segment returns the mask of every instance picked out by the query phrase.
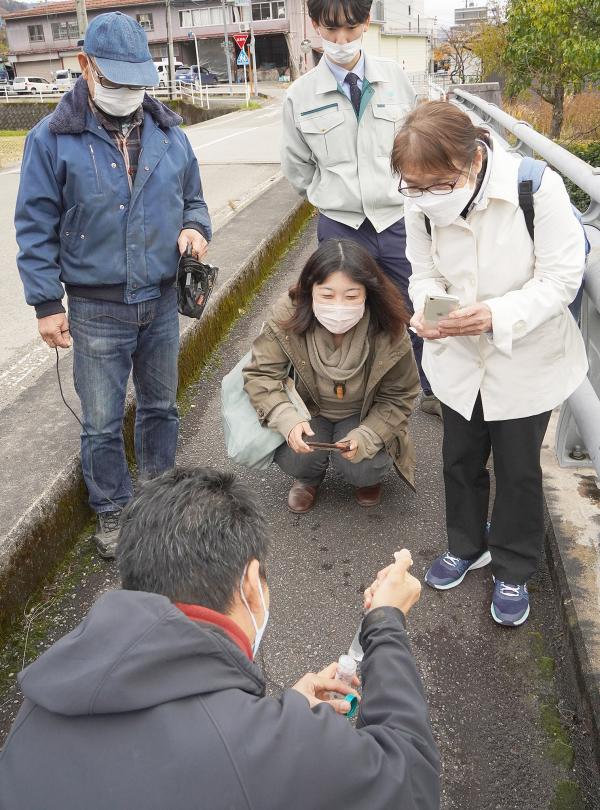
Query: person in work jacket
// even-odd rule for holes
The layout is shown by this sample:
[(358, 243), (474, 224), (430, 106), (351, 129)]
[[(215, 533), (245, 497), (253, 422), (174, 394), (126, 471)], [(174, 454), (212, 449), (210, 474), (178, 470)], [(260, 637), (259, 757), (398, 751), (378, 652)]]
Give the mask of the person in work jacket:
[[(344, 479), (354, 487), (358, 505), (371, 508), (381, 501), (381, 482), (392, 466), (414, 490), (415, 455), (407, 424), (419, 391), (418, 373), (406, 327), (408, 316), (399, 293), (380, 270), (370, 255), (358, 243), (348, 240), (331, 240), (322, 243), (306, 264), (295, 287), (275, 305), (260, 335), (253, 342), (251, 363), (244, 369), (245, 389), (261, 422), (282, 434), (286, 441), (276, 450), (274, 461), (294, 479), (288, 498), (288, 509), (299, 514), (311, 510), (330, 461), (329, 449), (311, 449), (306, 440), (337, 444), (331, 452), (331, 462)], [(285, 382), (290, 375), (295, 380), (297, 392), (310, 413), (310, 423), (298, 410), (288, 396)]]
[(365, 592), (361, 639), (364, 655), (361, 665), (362, 695), (355, 728), (347, 719), (348, 701), (328, 694), (356, 695), (357, 677), (352, 686), (335, 679), (336, 663), (308, 675), (276, 696), (266, 695), (265, 676), (255, 660), (269, 615), (270, 596), (265, 573), (269, 535), (255, 495), (230, 473), (199, 467), (174, 469), (144, 484), (125, 512), (117, 556), (124, 590), (110, 590), (98, 599), (82, 623), (41, 655), (18, 676), (24, 701), (0, 756), (0, 810), (333, 810), (440, 810), (440, 760), (432, 734), (424, 692), (405, 627), (407, 614), (419, 597), (421, 584), (408, 571), (413, 562), (407, 549), (395, 553), (396, 559)]
[[(102, 557), (114, 557), (120, 511), (132, 496), (132, 484), (123, 446), (122, 429), (127, 383), (132, 370), (136, 395), (135, 452), (139, 474), (152, 476), (174, 465), (178, 428), (176, 399), (179, 334), (175, 280), (179, 255), (190, 245), (197, 259), (204, 254), (211, 236), (210, 218), (203, 197), (198, 165), (188, 139), (179, 126), (183, 119), (144, 92), (160, 80), (148, 49), (146, 33), (134, 19), (117, 11), (95, 17), (88, 26), (79, 60), (83, 74), (50, 116), (43, 119), (27, 136), (15, 216), (19, 269), (28, 303), (35, 308), (41, 336), (50, 347), (68, 348), (73, 341), (73, 373), (82, 411), (81, 461), (90, 503), (98, 518), (95, 540)], [(68, 319), (62, 302), (67, 287)]]
[[(551, 414), (585, 379), (588, 366), (582, 335), (568, 308), (580, 289), (585, 263), (585, 237), (560, 176), (546, 167), (539, 190), (533, 195), (535, 232), (532, 240), (519, 199), (519, 158), (495, 145), (488, 130), (474, 125), (468, 115), (448, 102), (426, 102), (409, 115), (397, 137), (391, 161), (400, 176), (400, 191), (407, 196), (407, 253), (414, 267), (409, 287), (415, 310), (411, 325), (425, 338), (424, 365), (443, 407), (444, 425), (443, 454), (448, 550), (435, 560), (425, 576), (427, 584), (442, 591), (460, 585), (468, 571), (491, 564), (494, 580), (491, 615), (498, 624), (519, 627), (529, 616), (528, 580), (535, 574), (542, 553), (545, 530), (540, 452)], [(458, 298), (458, 308), (436, 324), (423, 319), (426, 296), (448, 295)], [(492, 451), (495, 477), (495, 495), (489, 528), (490, 480), (487, 464)]]
[[(364, 40), (370, 24), (371, 0), (307, 0), (307, 7), (314, 29), (322, 38), (323, 55), (317, 66), (297, 79), (287, 92), (284, 103), (281, 154), (282, 171), (299, 194), (307, 198), (319, 211), (317, 234), (319, 241), (335, 238), (356, 240), (373, 256), (382, 270), (399, 288), (408, 311), (413, 313), (408, 291), (408, 281), (411, 269), (405, 254), (406, 244), (403, 201), (391, 172), (389, 161), (395, 134), (405, 116), (416, 104), (416, 92), (397, 61), (372, 56), (366, 52)], [(419, 369), (423, 394), (421, 405), (424, 411), (441, 416), (440, 406), (431, 389), (421, 366), (422, 340), (416, 333), (410, 333)]]

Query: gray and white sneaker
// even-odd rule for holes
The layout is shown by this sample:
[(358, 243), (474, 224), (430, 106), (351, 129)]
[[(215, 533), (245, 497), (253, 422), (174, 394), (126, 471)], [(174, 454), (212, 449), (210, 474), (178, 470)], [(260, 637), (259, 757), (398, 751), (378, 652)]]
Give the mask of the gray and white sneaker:
[(118, 511), (103, 512), (98, 514), (97, 529), (93, 538), (96, 544), (100, 556), (105, 559), (113, 559), (115, 558), (119, 532), (120, 512)]

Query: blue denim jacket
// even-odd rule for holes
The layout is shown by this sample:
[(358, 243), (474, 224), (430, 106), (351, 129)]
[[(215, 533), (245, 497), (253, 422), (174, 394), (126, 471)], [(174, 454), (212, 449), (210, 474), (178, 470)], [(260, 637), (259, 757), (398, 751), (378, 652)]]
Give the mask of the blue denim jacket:
[(27, 303), (36, 307), (39, 315), (62, 311), (63, 283), (91, 287), (124, 284), (124, 303), (136, 303), (158, 297), (161, 283), (175, 277), (178, 259), (177, 238), (184, 224), (196, 225), (209, 240), (211, 236), (210, 218), (203, 196), (198, 164), (188, 139), (179, 126), (181, 118), (155, 99), (146, 96), (144, 100), (144, 119), (138, 172), (131, 193), (122, 157), (109, 135), (95, 119), (88, 105), (87, 83), (81, 78), (72, 90), (64, 96), (54, 113), (41, 121), (27, 136), (15, 216), (16, 235), (19, 247), (17, 263), (24, 286)]

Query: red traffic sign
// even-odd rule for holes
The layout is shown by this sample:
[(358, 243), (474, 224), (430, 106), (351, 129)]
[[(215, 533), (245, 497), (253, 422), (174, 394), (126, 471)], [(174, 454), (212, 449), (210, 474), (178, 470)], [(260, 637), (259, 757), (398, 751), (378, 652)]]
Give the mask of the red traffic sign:
[(246, 44), (248, 38), (248, 34), (232, 34), (233, 38), (237, 45), (240, 50), (243, 50)]

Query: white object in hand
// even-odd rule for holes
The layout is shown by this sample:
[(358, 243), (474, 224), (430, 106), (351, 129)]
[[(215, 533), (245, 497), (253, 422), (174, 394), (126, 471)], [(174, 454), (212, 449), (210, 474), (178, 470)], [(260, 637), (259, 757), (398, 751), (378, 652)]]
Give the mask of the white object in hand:
[(363, 660), (364, 652), (360, 643), (360, 634), (362, 623), (360, 624), (349, 649), (348, 656), (352, 658), (355, 662), (359, 663)]

